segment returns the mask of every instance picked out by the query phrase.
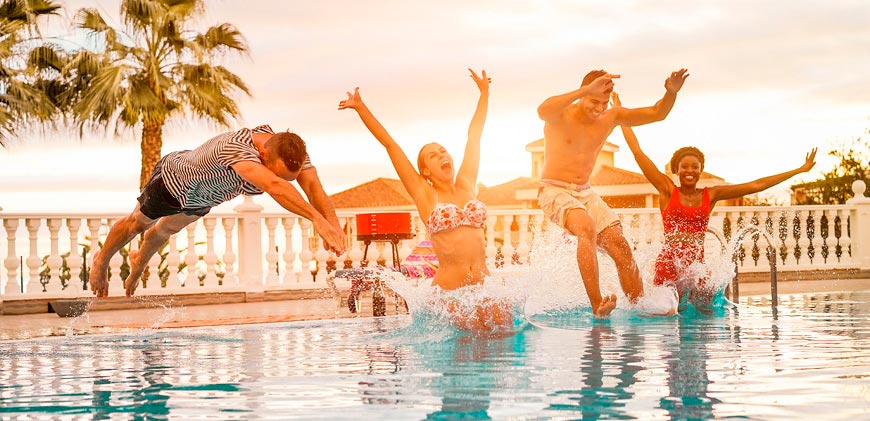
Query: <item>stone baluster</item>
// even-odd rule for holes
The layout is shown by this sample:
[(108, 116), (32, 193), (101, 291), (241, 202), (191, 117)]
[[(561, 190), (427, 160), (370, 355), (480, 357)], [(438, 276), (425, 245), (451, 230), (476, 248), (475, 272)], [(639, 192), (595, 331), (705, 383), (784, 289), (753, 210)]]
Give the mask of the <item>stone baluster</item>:
[(78, 248), (78, 243), (79, 231), (81, 226), (82, 220), (74, 217), (69, 217), (66, 221), (67, 228), (69, 233), (69, 254), (67, 258), (67, 265), (69, 268), (70, 278), (65, 289), (65, 294), (71, 297), (76, 297), (84, 295), (83, 284), (81, 280), (81, 273), (83, 265), (82, 257), (79, 253)]
[(221, 221), (224, 232), (224, 252), (222, 256), (224, 267), (224, 275), (222, 279), (222, 283), (223, 287), (234, 287), (238, 285), (238, 280), (235, 267), (236, 257), (233, 246), (233, 235), (236, 221), (234, 217), (224, 217)]
[(816, 228), (816, 234), (819, 239), (819, 244), (816, 253), (816, 257), (818, 264), (822, 265), (827, 268), (832, 268), (836, 259), (833, 252), (831, 238), (833, 235), (833, 225), (834, 221), (831, 210), (819, 210), (822, 215), (818, 221), (819, 224)]
[(60, 279), (59, 272), (63, 262), (62, 258), (59, 251), (59, 232), (62, 225), (62, 220), (57, 218), (50, 218), (45, 221), (49, 231), (50, 245), (50, 253), (46, 260), (46, 265), (49, 270), (49, 278), (48, 283), (45, 288), (48, 293), (57, 294), (63, 290), (63, 286)]
[(518, 260), (520, 264), (525, 264), (529, 262), (530, 245), (528, 236), (529, 228), (530, 216), (526, 214), (518, 215), (519, 234), (518, 241), (518, 245), (516, 249), (516, 252), (518, 256)]
[(367, 267), (373, 267), (377, 266), (378, 262), (381, 258), (383, 254), (380, 246), (384, 243), (374, 242), (369, 245), (367, 256), (363, 256), (363, 260), (367, 261)]
[[(770, 212), (766, 211), (757, 211), (758, 222), (758, 226), (760, 230), (769, 234), (775, 239), (776, 238), (771, 227), (769, 226), (767, 222), (770, 217)], [(767, 253), (768, 247), (776, 248), (776, 243), (770, 244), (765, 236), (762, 235), (758, 242), (759, 251), (764, 258), (764, 262), (769, 268), (771, 256)], [(761, 260), (760, 256), (759, 260)]]
[(325, 280), (328, 274), (327, 269), (327, 262), (329, 259), (331, 253), (325, 249), (324, 241), (318, 235), (316, 238), (317, 248), (313, 258), (317, 261), (316, 270), (317, 270), (313, 281), (318, 285), (325, 286), (326, 284)]
[(300, 219), (301, 243), (301, 250), (299, 256), (301, 266), (299, 274), (296, 278), (300, 283), (307, 283), (311, 282), (311, 273), (312, 271), (310, 263), (315, 254), (311, 251), (310, 240), (310, 233), (312, 225), (310, 220), (303, 218)]
[(201, 219), (202, 222), (205, 229), (206, 239), (206, 253), (203, 258), (206, 268), (206, 275), (204, 281), (204, 287), (210, 290), (215, 289), (219, 287), (216, 271), (216, 266), (219, 259), (218, 258), (215, 248), (214, 234), (217, 223), (217, 218), (206, 217)]
[(498, 250), (495, 244), (495, 227), (497, 220), (497, 216), (493, 215), (488, 215), (486, 222), (486, 230), (485, 232), (487, 244), (485, 251), (488, 264), (493, 265), (495, 264), (495, 260)]
[(351, 261), (352, 268), (359, 268), (363, 259), (363, 251), (361, 247), (361, 243), (356, 240), (357, 228), (356, 229), (355, 217), (354, 217), (349, 226), (349, 231), (350, 233), (349, 238), (351, 242), (350, 250), (348, 256)]
[[(108, 278), (108, 296), (125, 296), (125, 288), (124, 283), (125, 279), (121, 275), (121, 268), (125, 260), (120, 251), (112, 256), (109, 261), (109, 272), (110, 276)], [(138, 245), (139, 237), (135, 237), (128, 245), (124, 246), (128, 252)], [(112, 219), (107, 219), (107, 226), (111, 228), (116, 221)]]
[(838, 242), (840, 249), (840, 253), (839, 262), (841, 266), (851, 267), (853, 263), (852, 244), (849, 228), (849, 223), (850, 213), (848, 210), (838, 209), (837, 214), (840, 220), (840, 227), (841, 225), (840, 235)]
[(160, 263), (161, 257), (159, 251), (151, 256), (147, 262), (148, 272), (149, 275), (147, 281), (143, 277), (140, 281), (140, 287), (142, 290), (142, 294), (159, 294), (162, 290), (162, 280), (160, 277)]
[(181, 282), (178, 274), (181, 261), (181, 255), (177, 248), (177, 233), (169, 237), (168, 244), (169, 250), (166, 258), (166, 262), (168, 273), (166, 284), (166, 288), (167, 292), (179, 291), (181, 288)]
[(196, 228), (196, 224), (191, 223), (186, 228), (186, 234), (187, 240), (186, 251), (184, 261), (186, 265), (186, 274), (184, 284), (185, 289), (188, 289), (189, 292), (193, 292), (201, 287), (198, 275), (198, 263), (199, 259), (196, 250), (195, 236)]
[[(822, 266), (824, 261), (822, 254), (821, 236), (820, 227), (821, 219), (819, 216), (821, 210), (810, 210), (807, 219), (807, 228), (805, 232), (808, 242), (807, 256), (810, 263), (814, 266)], [(810, 258), (809, 252), (809, 248), (813, 248), (813, 254)], [(813, 226), (812, 236), (810, 236), (809, 226)]]
[(651, 213), (644, 214), (644, 221), (643, 225), (645, 228), (643, 243), (647, 245), (655, 245), (661, 243), (662, 230), (659, 223), (660, 218), (657, 214)]
[(19, 219), (4, 219), (3, 223), (7, 236), (7, 256), (4, 260), (4, 266), (7, 272), (7, 283), (3, 295), (7, 298), (13, 296), (17, 296), (21, 294), (21, 287), (18, 274), (20, 263), (19, 259), (17, 255), (16, 244), (17, 239), (16, 234), (19, 224)]
[(285, 250), (282, 256), (284, 263), (284, 274), (282, 284), (286, 286), (294, 284), (297, 282), (296, 276), (297, 274), (295, 267), (296, 251), (295, 253), (292, 236), (293, 229), (296, 224), (296, 216), (288, 216), (281, 219), (285, 238)]
[[(747, 266), (747, 263), (753, 267), (757, 267), (758, 263), (752, 255), (754, 251), (753, 250), (757, 243), (757, 239), (760, 234), (754, 234), (744, 238), (744, 249), (746, 253), (743, 264)], [(741, 216), (742, 223), (741, 229), (745, 229), (754, 225), (753, 220), (754, 212), (750, 211), (742, 211)]]
[(786, 236), (785, 240), (786, 252), (786, 257), (783, 265), (783, 269), (795, 269), (797, 266), (797, 259), (795, 253), (795, 248), (798, 242), (795, 236), (795, 219), (799, 213), (795, 211), (788, 211), (784, 214), (786, 222)]
[(797, 243), (800, 248), (800, 256), (797, 263), (807, 266), (810, 262), (809, 253), (808, 254), (810, 244), (808, 225), (809, 211), (796, 211), (796, 215), (798, 218), (796, 234), (798, 236)]
[(265, 224), (267, 231), (267, 240), (268, 246), (265, 254), (265, 258), (267, 263), (266, 284), (267, 289), (278, 286), (279, 284), (278, 264), (279, 258), (276, 243), (276, 230), (278, 223), (278, 219), (274, 217), (265, 218)]
[(29, 269), (28, 283), (24, 291), (28, 294), (33, 294), (42, 293), (43, 287), (40, 282), (39, 275), (39, 270), (41, 263), (41, 259), (39, 256), (37, 247), (38, 233), (41, 223), (41, 219), (26, 219), (25, 222), (29, 235), (30, 247), (30, 254), (26, 260), (26, 264)]
[(513, 222), (513, 215), (502, 215), (503, 244), (501, 249), (501, 253), (503, 257), (503, 264), (506, 265), (513, 264), (514, 254), (515, 248), (513, 244), (511, 227)]
[(99, 232), (103, 225), (102, 220), (100, 219), (86, 219), (87, 226), (89, 233), (89, 242), (90, 246), (87, 260), (89, 269), (93, 264), (93, 258), (96, 253), (100, 250), (100, 236)]

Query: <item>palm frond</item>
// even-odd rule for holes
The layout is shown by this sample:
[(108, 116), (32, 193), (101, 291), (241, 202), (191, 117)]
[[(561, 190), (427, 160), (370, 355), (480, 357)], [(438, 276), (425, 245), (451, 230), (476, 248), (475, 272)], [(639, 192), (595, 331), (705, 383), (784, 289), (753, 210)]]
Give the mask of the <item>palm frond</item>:
[(234, 25), (227, 23), (223, 23), (208, 28), (204, 34), (199, 34), (195, 37), (195, 41), (205, 52), (210, 53), (221, 50), (233, 50), (239, 52), (248, 52), (248, 47), (247, 42), (242, 34)]
[(80, 99), (74, 108), (75, 113), (84, 119), (100, 123), (108, 123), (126, 96), (127, 87), (125, 82), (126, 68), (120, 64), (112, 66), (101, 66), (81, 93)]
[(65, 65), (61, 49), (53, 44), (45, 43), (30, 50), (27, 61), (28, 66), (38, 71), (47, 70), (53, 70), (59, 72), (61, 72)]
[(106, 22), (98, 10), (93, 8), (82, 8), (77, 11), (74, 20), (77, 27), (98, 33), (102, 33), (111, 29), (111, 28)]
[(184, 65), (181, 69), (181, 78), (180, 89), (185, 101), (190, 107), (193, 114), (198, 117), (212, 119), (224, 126), (229, 125), (231, 119), (238, 119), (241, 114), (237, 104), (232, 97), (239, 93), (250, 94), (249, 88), (239, 77), (221, 66), (212, 66), (204, 64), (197, 65)]
[(144, 28), (154, 25), (155, 22), (165, 17), (168, 11), (168, 7), (160, 0), (123, 0), (121, 3), (120, 12), (125, 24), (137, 32), (144, 30)]

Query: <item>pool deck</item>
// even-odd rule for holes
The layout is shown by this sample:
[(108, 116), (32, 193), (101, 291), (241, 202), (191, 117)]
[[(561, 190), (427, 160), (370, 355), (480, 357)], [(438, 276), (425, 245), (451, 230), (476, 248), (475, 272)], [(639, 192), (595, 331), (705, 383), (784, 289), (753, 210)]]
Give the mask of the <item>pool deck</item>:
[[(168, 328), (231, 325), (359, 317), (372, 317), (371, 297), (367, 295), (360, 299), (361, 309), (359, 313), (350, 313), (346, 305), (338, 306), (335, 298), (309, 298), (286, 300), (205, 305), (168, 305), (164, 302), (155, 302), (152, 306), (145, 308), (90, 311), (79, 317), (71, 318), (60, 317), (54, 313), (46, 313), (0, 316), (0, 341), (27, 339), (41, 337), (107, 333), (138, 332)], [(779, 295), (818, 293), (841, 291), (870, 290), (870, 278), (853, 279), (827, 279), (792, 281), (779, 281), (778, 286)], [(746, 282), (739, 285), (741, 303), (747, 297), (770, 296), (770, 284), (766, 282)], [(391, 300), (388, 293), (387, 315), (404, 314), (404, 309)]]

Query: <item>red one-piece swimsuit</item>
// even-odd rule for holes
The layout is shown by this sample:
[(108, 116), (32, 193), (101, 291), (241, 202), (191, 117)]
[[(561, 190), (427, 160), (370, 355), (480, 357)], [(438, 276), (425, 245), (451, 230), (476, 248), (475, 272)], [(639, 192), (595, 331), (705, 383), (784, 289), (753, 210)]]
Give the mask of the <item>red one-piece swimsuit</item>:
[[(662, 219), (665, 237), (665, 241), (662, 249), (656, 260), (654, 284), (659, 285), (672, 285), (681, 278), (681, 272), (694, 262), (703, 262), (704, 248), (703, 237), (707, 230), (711, 209), (709, 196), (707, 188), (703, 189), (701, 206), (697, 207), (687, 207), (681, 203), (679, 190), (676, 186), (671, 195), (670, 201), (662, 212)], [(679, 241), (689, 234), (698, 234), (699, 241), (695, 242)]]

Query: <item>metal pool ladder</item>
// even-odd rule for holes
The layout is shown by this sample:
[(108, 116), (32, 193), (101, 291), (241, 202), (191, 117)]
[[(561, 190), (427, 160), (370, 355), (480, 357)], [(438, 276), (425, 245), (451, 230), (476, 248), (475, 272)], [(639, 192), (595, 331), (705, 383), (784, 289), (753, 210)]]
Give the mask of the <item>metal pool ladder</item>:
[[(763, 236), (767, 242), (766, 255), (770, 264), (771, 306), (775, 310), (778, 305), (777, 273), (775, 241), (771, 234), (757, 225), (752, 224), (739, 231), (732, 237), (731, 248), (731, 258), (734, 265), (734, 277), (731, 283), (731, 298), (736, 304), (739, 300), (739, 293), (738, 252), (738, 248), (746, 236), (751, 234)], [(728, 250), (728, 244), (725, 240), (724, 235), (719, 231), (713, 228), (708, 227), (707, 231), (715, 236), (722, 246), (723, 253)]]

